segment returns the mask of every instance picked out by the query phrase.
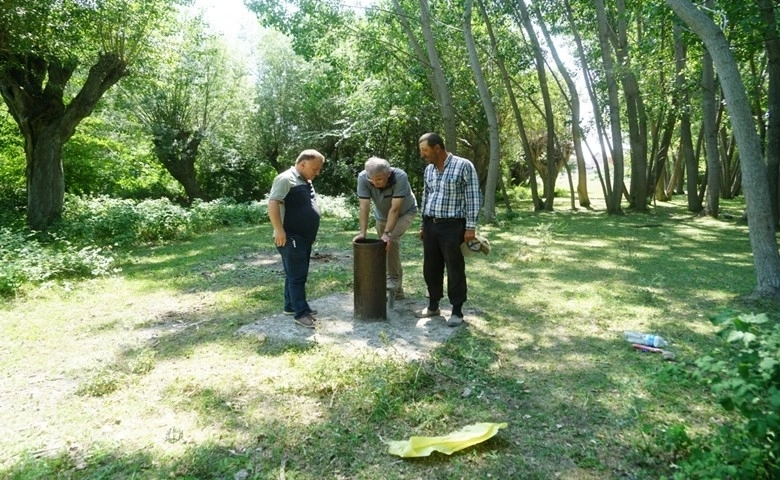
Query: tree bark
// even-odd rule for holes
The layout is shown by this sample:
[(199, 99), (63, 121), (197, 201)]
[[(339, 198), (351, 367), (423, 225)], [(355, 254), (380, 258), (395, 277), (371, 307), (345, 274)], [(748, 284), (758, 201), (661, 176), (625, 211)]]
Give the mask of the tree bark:
[(90, 69), (80, 90), (66, 106), (64, 98), (66, 86), (76, 68), (76, 64), (69, 64), (58, 59), (47, 60), (32, 54), (26, 55), (0, 54), (0, 61), (6, 65), (0, 71), (0, 92), (18, 126), (24, 138), (27, 164), (27, 225), (34, 230), (45, 231), (61, 217), (64, 201), (64, 176), (62, 160), (62, 147), (73, 134), (80, 121), (90, 115), (103, 94), (126, 74), (127, 63), (117, 55), (108, 53), (101, 54)]
[(473, 0), (465, 0), (465, 11), (463, 27), (466, 44), (469, 54), (469, 59), (479, 91), (480, 96), (489, 126), (489, 139), (490, 149), (488, 173), (485, 188), (483, 209), (486, 221), (491, 222), (495, 219), (496, 197), (496, 192), (500, 168), (500, 152), (498, 119), (492, 97), (482, 71), (471, 29), (472, 10)]
[[(606, 200), (608, 214), (622, 214), (621, 202), (624, 186), (623, 182), (624, 168), (624, 155), (622, 141), (622, 135), (619, 98), (614, 61), (610, 52), (609, 37), (609, 27), (605, 8), (603, 0), (593, 0), (597, 10), (598, 35), (602, 59), (604, 66), (608, 93), (609, 111), (612, 142), (613, 180), (612, 188)], [(608, 188), (609, 188), (609, 176), (607, 176)]]
[[(704, 135), (705, 156), (707, 167), (707, 183), (705, 209), (705, 215), (717, 218), (719, 214), (719, 202), (721, 191), (721, 171), (718, 141), (718, 110), (716, 98), (716, 86), (713, 62), (708, 50), (704, 47), (702, 55), (702, 75), (701, 79), (702, 91), (702, 119)], [(705, 4), (709, 8), (714, 8), (715, 4), (714, 0), (708, 0)]]
[(774, 221), (776, 225), (780, 219), (780, 32), (778, 28), (775, 8), (772, 0), (756, 0), (762, 15), (762, 19), (764, 23), (764, 40), (767, 59), (768, 86), (767, 91), (767, 111), (768, 115), (766, 139), (765, 154), (769, 180), (770, 194), (772, 200)]
[(421, 23), (422, 31), (425, 42), (428, 59), (428, 63), (433, 71), (434, 80), (439, 94), (439, 105), (441, 113), (445, 136), (444, 140), (447, 151), (453, 154), (457, 154), (457, 134), (454, 104), (446, 79), (436, 46), (434, 36), (431, 27), (429, 6), (427, 0), (419, 0), (421, 12)]
[(762, 158), (760, 140), (753, 124), (752, 114), (744, 85), (728, 42), (722, 30), (716, 26), (712, 20), (699, 10), (688, 0), (666, 0), (666, 2), (685, 23), (702, 39), (711, 55), (717, 69), (730, 115), (736, 140), (739, 146), (743, 184), (746, 199), (749, 234), (753, 253), (757, 284), (751, 296), (776, 298), (780, 297), (780, 256), (775, 235), (775, 224), (773, 218), (768, 183), (766, 179), (766, 169)]
[[(577, 192), (580, 206), (586, 208), (590, 208), (590, 201), (587, 186), (587, 173), (582, 146), (581, 117), (580, 98), (574, 81), (560, 58), (549, 31), (542, 17), (538, 4), (532, 4), (538, 25), (546, 41), (552, 57), (567, 87), (569, 104), (571, 111), (572, 125), (571, 123), (572, 140), (577, 164), (578, 176)], [(570, 178), (570, 170), (568, 167), (568, 159), (564, 159), (569, 176)]]

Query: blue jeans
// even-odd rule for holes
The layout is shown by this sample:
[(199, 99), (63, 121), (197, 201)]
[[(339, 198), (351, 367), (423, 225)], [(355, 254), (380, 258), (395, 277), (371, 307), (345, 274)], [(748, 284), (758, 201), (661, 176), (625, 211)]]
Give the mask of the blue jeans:
[(296, 236), (288, 235), (286, 244), (282, 247), (276, 246), (281, 256), (285, 274), (284, 297), (284, 311), (294, 311), (294, 318), (298, 319), (312, 312), (307, 300), (305, 286), (307, 281), (312, 244), (308, 239)]

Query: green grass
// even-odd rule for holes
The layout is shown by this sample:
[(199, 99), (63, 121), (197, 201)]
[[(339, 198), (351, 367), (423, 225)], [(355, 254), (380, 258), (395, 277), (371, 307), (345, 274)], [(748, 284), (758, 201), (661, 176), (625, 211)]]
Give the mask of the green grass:
[[(232, 228), (159, 247), (139, 248), (120, 256), (121, 274), (87, 281), (49, 283), (0, 308), (0, 453), (0, 477), (11, 479), (78, 478), (90, 479), (189, 478), (320, 479), (482, 478), (553, 479), (657, 478), (674, 474), (674, 463), (684, 454), (674, 436), (681, 423), (690, 435), (710, 435), (727, 416), (707, 390), (683, 376), (695, 359), (720, 347), (707, 316), (725, 308), (758, 309), (776, 317), (777, 305), (745, 305), (740, 297), (752, 290), (755, 280), (746, 225), (690, 216), (680, 205), (662, 204), (650, 214), (613, 217), (591, 212), (524, 213), (479, 229), (491, 240), (491, 255), (468, 257), (469, 296), (465, 314), (480, 318), (420, 362), (368, 355), (357, 358), (335, 346), (282, 345), (234, 335), (238, 328), (281, 309), (282, 274), (267, 260), (276, 258), (269, 225)], [(474, 422), (507, 422), (509, 426), (489, 441), (454, 454), (407, 460), (388, 455), (382, 440), (401, 440), (413, 435), (440, 435)], [(351, 268), (339, 262), (314, 262), (309, 282), (310, 299), (351, 290)], [(671, 366), (657, 355), (636, 353), (620, 336), (627, 329), (657, 332), (670, 340), (679, 361)], [(424, 307), (421, 244), (410, 234), (403, 247), (406, 289)], [(325, 219), (316, 249), (321, 255), (350, 256), (353, 231), (342, 231), (339, 219)]]

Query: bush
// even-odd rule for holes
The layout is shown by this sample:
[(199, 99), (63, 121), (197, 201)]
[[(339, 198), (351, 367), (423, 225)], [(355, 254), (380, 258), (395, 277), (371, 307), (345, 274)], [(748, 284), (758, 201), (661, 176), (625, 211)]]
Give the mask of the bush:
[(128, 244), (134, 242), (137, 237), (136, 227), (139, 221), (139, 217), (132, 200), (112, 198), (107, 196), (98, 196), (94, 197), (84, 196), (66, 195), (62, 221), (58, 224), (57, 228), (60, 235), (73, 241), (91, 241), (99, 245), (107, 245)]
[(268, 221), (267, 208), (267, 202), (259, 202), (253, 201), (239, 204), (229, 197), (208, 202), (196, 201), (191, 208), (191, 226), (197, 232), (211, 231), (221, 227), (258, 224)]
[(167, 241), (186, 238), (191, 235), (192, 231), (190, 227), (190, 211), (173, 203), (167, 198), (140, 201), (135, 207), (135, 212), (138, 219), (136, 227), (136, 240), (143, 242), (150, 242)]
[(56, 236), (50, 236), (46, 242), (39, 241), (33, 233), (25, 233), (2, 227), (0, 231), (0, 297), (10, 297), (16, 295), (25, 284), (33, 284), (55, 279), (74, 278), (109, 275), (116, 271), (113, 267), (114, 260), (111, 254), (96, 246), (77, 247), (69, 242)]
[(136, 244), (161, 242), (187, 238), (194, 234), (213, 230), (227, 226), (257, 224), (268, 221), (266, 204), (260, 202), (236, 203), (231, 199), (222, 199), (209, 202), (196, 201), (190, 209), (175, 204), (166, 198), (145, 200), (138, 202), (127, 199), (115, 199), (107, 196), (83, 197), (67, 195), (63, 218), (57, 227), (58, 234), (75, 242), (87, 243), (91, 242), (101, 245), (123, 246)]
[(712, 322), (721, 328), (718, 334), (730, 345), (723, 360), (708, 355), (697, 360), (693, 378), (708, 384), (726, 410), (739, 412), (742, 422), (722, 425), (714, 438), (699, 439), (693, 443), (688, 457), (679, 463), (680, 471), (675, 477), (681, 479), (702, 478), (742, 478), (761, 479), (780, 478), (780, 444), (777, 437), (780, 432), (780, 324), (769, 320), (766, 315), (740, 314), (728, 312), (711, 318)]

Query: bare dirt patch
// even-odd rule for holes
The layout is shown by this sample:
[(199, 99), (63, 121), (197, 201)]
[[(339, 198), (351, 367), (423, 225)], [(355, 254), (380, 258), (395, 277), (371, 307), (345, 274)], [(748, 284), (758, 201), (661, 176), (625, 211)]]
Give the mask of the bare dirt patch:
[[(318, 310), (318, 326), (314, 330), (302, 327), (296, 324), (291, 316), (280, 313), (263, 318), (238, 330), (236, 335), (252, 335), (259, 336), (267, 341), (273, 341), (289, 343), (314, 343), (338, 345), (346, 351), (358, 353), (367, 349), (383, 354), (394, 352), (410, 360), (423, 358), (466, 324), (453, 328), (446, 325), (445, 320), (451, 312), (442, 308), (440, 316), (420, 319), (415, 317), (414, 311), (425, 306), (426, 302), (418, 299), (396, 300), (392, 308), (387, 308), (387, 320), (369, 321), (354, 318), (354, 294), (334, 294), (323, 298), (310, 300), (311, 308)], [(476, 320), (473, 313), (465, 310), (467, 322)]]

